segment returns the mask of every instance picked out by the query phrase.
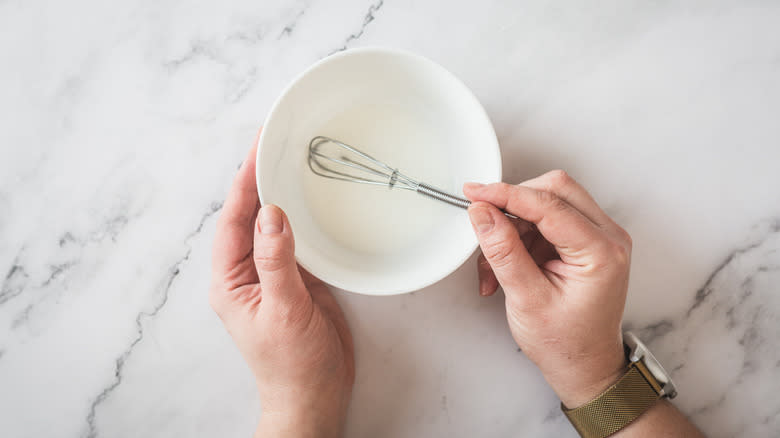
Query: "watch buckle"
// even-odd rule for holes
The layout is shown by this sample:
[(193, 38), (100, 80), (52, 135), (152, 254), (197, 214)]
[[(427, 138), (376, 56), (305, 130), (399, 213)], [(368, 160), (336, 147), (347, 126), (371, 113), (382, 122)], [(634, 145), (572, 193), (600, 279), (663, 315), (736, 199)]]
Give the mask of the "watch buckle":
[(631, 332), (624, 332), (624, 342), (629, 349), (628, 358), (632, 365), (636, 366), (648, 382), (657, 392), (662, 397), (674, 398), (677, 394), (676, 388), (670, 376), (644, 344)]

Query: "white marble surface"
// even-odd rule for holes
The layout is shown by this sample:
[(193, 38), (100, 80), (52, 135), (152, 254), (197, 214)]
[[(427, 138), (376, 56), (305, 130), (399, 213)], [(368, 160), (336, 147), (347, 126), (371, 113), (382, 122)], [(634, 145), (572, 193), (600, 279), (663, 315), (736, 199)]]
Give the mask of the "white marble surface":
[[(0, 436), (9, 437), (250, 436), (260, 410), (249, 373), (207, 302), (210, 250), (216, 218), (228, 186), (270, 104), (288, 80), (312, 62), (345, 47), (381, 45), (405, 48), (434, 59), (465, 80), (484, 104), (494, 122), (505, 155), (505, 181), (516, 182), (553, 168), (564, 168), (581, 181), (634, 236), (634, 263), (625, 323), (640, 331), (674, 374), (680, 388), (679, 406), (712, 437), (767, 437), (780, 435), (780, 40), (780, 4), (776, 1), (482, 1), (348, 0), (192, 2), (185, 1), (67, 2), (0, 0)], [(479, 299), (472, 261), (442, 282), (414, 294), (378, 299), (336, 292), (356, 337), (358, 374), (347, 437), (456, 436), (575, 436), (537, 370), (517, 350), (507, 331), (500, 297)]]

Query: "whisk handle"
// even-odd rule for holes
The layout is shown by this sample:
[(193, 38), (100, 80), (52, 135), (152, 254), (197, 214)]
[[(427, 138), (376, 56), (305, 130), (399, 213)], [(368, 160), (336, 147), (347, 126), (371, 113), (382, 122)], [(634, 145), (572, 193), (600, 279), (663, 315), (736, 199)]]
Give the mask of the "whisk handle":
[(421, 194), (448, 204), (465, 209), (467, 209), (472, 202), (468, 200), (443, 191), (424, 183), (419, 183), (416, 189), (417, 193)]
[[(446, 192), (424, 183), (419, 183), (416, 189), (417, 193), (448, 204), (465, 209), (467, 209), (471, 203), (471, 201)], [(507, 217), (514, 219), (518, 219), (518, 217), (510, 213), (504, 212)]]

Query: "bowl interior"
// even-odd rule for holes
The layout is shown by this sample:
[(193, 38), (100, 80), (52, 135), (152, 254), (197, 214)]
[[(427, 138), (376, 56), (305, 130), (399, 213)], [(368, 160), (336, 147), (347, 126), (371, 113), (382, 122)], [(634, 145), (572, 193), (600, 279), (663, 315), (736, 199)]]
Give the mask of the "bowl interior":
[(468, 89), (450, 73), (433, 62), (411, 54), (383, 49), (357, 49), (340, 53), (320, 61), (296, 79), (275, 103), (261, 135), (257, 169), (258, 189), (262, 203), (273, 203), (285, 209), (296, 237), (296, 256), (301, 265), (328, 283), (349, 291), (375, 295), (402, 293), (425, 287), (451, 273), (474, 251), (476, 242), (465, 211), (427, 198), (410, 191), (331, 180), (313, 174), (307, 164), (309, 141), (317, 135), (328, 136), (352, 145), (414, 178), (458, 195), (465, 181), (493, 182), (501, 179), (501, 163), (495, 133), (482, 107)]

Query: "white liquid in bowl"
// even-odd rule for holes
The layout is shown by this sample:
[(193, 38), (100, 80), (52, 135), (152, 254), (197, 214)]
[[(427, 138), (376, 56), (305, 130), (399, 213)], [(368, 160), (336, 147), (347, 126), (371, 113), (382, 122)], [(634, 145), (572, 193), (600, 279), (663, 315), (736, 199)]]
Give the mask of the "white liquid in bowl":
[[(302, 174), (305, 203), (315, 223), (325, 235), (342, 248), (369, 256), (387, 256), (394, 258), (414, 249), (415, 245), (433, 232), (437, 226), (453, 218), (458, 208), (427, 198), (412, 191), (326, 179), (311, 172), (305, 162)], [(447, 134), (435, 129), (436, 124), (431, 115), (418, 106), (399, 103), (357, 105), (337, 115), (324, 123), (318, 135), (325, 135), (349, 144), (411, 177), (454, 193), (461, 193), (455, 185), (456, 178), (451, 174)]]

